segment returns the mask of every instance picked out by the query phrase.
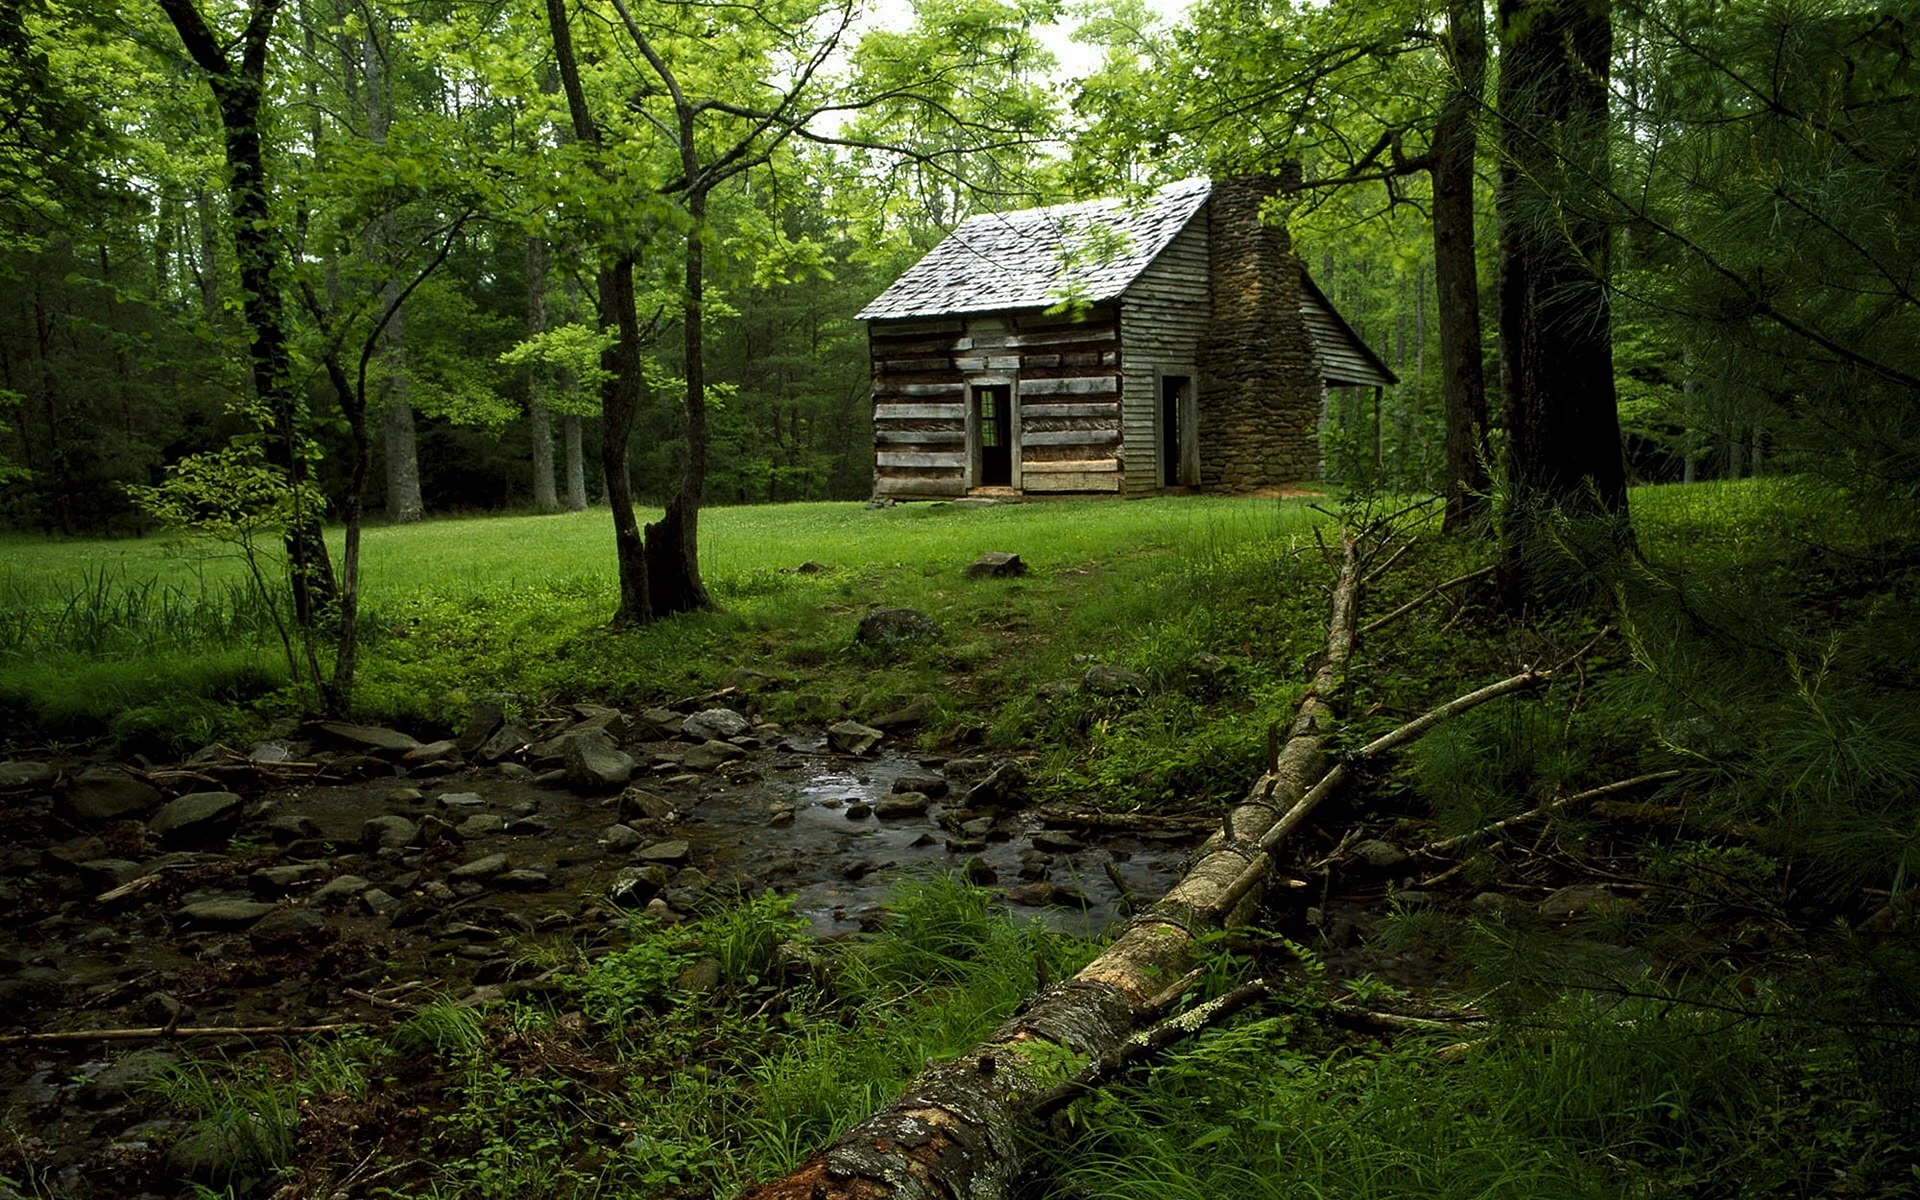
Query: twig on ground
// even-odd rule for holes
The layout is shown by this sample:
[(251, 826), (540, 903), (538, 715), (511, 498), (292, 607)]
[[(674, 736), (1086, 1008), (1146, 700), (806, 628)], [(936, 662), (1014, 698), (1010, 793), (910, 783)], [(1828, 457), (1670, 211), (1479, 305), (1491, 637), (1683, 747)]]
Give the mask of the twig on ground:
[(1528, 822), (1565, 808), (1588, 802), (1646, 785), (1680, 778), (1685, 773), (1679, 770), (1668, 770), (1640, 775), (1558, 798), (1519, 814), (1495, 821), (1465, 833), (1430, 843), (1415, 849), (1416, 854), (1433, 855), (1446, 854), (1460, 847), (1516, 825)]
[(0, 1035), (0, 1045), (47, 1044), (77, 1043), (97, 1040), (114, 1041), (171, 1038), (299, 1036), (340, 1032), (364, 1028), (365, 1022), (341, 1022), (315, 1025), (175, 1027), (169, 1026), (36, 1032)]
[(1361, 627), (1358, 633), (1365, 635), (1376, 631), (1417, 608), (1426, 601), (1450, 588), (1491, 575), (1498, 569), (1494, 566), (1488, 566), (1442, 582), (1433, 586), (1399, 607)]

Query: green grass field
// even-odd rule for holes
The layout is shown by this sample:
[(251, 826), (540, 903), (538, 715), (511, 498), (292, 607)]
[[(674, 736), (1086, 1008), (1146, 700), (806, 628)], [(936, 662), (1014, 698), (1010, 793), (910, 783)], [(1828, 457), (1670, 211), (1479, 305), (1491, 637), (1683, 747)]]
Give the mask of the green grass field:
[[(713, 688), (738, 666), (770, 673), (788, 684), (767, 711), (788, 721), (871, 715), (916, 694), (937, 696), (944, 728), (970, 723), (1013, 733), (1032, 722), (1021, 697), (1096, 657), (1170, 679), (1195, 652), (1239, 654), (1274, 703), (1292, 686), (1291, 657), (1311, 652), (1320, 603), (1295, 560), (1327, 513), (1303, 500), (1191, 497), (988, 506), (917, 504), (874, 510), (848, 502), (709, 509), (701, 515), (702, 569), (720, 610), (619, 634), (606, 628), (616, 601), (611, 525), (606, 512), (449, 520), (366, 530), (362, 560), (363, 658), (357, 705), (367, 719), (449, 727), (479, 693), (507, 692), (530, 704), (594, 699), (641, 704)], [(0, 720), (15, 743), (112, 738), (123, 748), (166, 754), (298, 713), (312, 698), (293, 686), (270, 602), (253, 587), (234, 548), (169, 540), (63, 541), (15, 536), (0, 540)], [(1762, 530), (1747, 518), (1778, 508), (1771, 483), (1639, 489), (1633, 499), (1642, 550), (1679, 561), (1738, 556)], [(854, 627), (866, 610), (887, 605), (921, 608), (949, 629), (936, 651), (886, 664), (850, 652)], [(989, 549), (1019, 553), (1033, 570), (1022, 580), (974, 582), (961, 577), (965, 564)], [(829, 568), (815, 575), (791, 571), (808, 560)], [(278, 562), (267, 562), (266, 579), (280, 592)]]

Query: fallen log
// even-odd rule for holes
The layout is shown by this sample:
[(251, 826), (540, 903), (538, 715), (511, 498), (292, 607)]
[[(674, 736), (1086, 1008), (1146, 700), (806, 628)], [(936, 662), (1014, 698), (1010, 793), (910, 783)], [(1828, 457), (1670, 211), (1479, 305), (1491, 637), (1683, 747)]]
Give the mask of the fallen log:
[[(1178, 994), (1199, 938), (1231, 918), (1218, 899), (1251, 863), (1266, 861), (1256, 842), (1324, 774), (1324, 742), (1333, 718), (1332, 699), (1340, 689), (1353, 648), (1363, 564), (1362, 537), (1343, 536), (1324, 653), (1275, 761), (1197, 852), (1197, 862), (1166, 896), (1139, 915), (1108, 948), (1078, 974), (1036, 996), (976, 1049), (921, 1073), (895, 1103), (859, 1124), (786, 1177), (750, 1188), (742, 1200), (942, 1200), (958, 1196), (987, 1200), (1005, 1197), (1030, 1156), (1035, 1108), (1058, 1084), (1120, 1046)], [(1258, 890), (1250, 887), (1232, 910), (1251, 911)]]
[[(1358, 537), (1345, 536), (1334, 590), (1326, 650), (1273, 763), (1198, 850), (1193, 867), (1163, 898), (1139, 914), (1103, 953), (1071, 979), (1037, 994), (986, 1040), (949, 1063), (929, 1066), (892, 1105), (857, 1125), (786, 1177), (749, 1188), (739, 1200), (1004, 1200), (1033, 1152), (1035, 1122), (1079, 1092), (1073, 1082), (1102, 1076), (1102, 1064), (1124, 1062), (1128, 1043), (1191, 985), (1193, 952), (1203, 934), (1244, 922), (1258, 904), (1277, 847), (1351, 772), (1351, 765), (1405, 744), (1452, 715), (1550, 679), (1564, 665), (1528, 670), (1450, 701), (1362, 747), (1328, 770), (1324, 742), (1352, 652), (1365, 557)], [(1214, 1020), (1220, 1003), (1242, 1004), (1254, 997), (1235, 993), (1206, 1006)]]

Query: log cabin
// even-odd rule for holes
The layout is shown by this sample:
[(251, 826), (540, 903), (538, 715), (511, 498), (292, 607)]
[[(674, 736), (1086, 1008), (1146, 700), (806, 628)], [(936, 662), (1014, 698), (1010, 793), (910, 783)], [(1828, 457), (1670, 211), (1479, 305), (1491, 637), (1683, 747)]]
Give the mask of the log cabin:
[(872, 372), (876, 497), (908, 498), (1075, 493), (1147, 495), (1176, 491), (1250, 492), (1318, 478), (1321, 459), (1317, 435), (1328, 387), (1383, 387), (1397, 381), (1309, 278), (1284, 229), (1260, 221), (1261, 208), (1284, 188), (1277, 176), (1247, 176), (1170, 184), (1142, 201), (1105, 200), (970, 217), (865, 308)]

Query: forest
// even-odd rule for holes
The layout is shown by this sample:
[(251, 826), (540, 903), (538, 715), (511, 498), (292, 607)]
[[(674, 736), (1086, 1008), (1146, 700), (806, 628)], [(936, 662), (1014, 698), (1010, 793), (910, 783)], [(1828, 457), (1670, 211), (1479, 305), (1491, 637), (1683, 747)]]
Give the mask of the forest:
[[(1404, 1197), (1920, 1196), (1920, 2), (1905, 0), (1043, 0), (0, 0), (0, 911), (0, 1198), (113, 1196)], [(876, 496), (876, 367), (860, 310), (967, 218), (1250, 176), (1276, 181), (1260, 215), (1397, 382), (1324, 391), (1317, 477), (1266, 493), (893, 504)], [(1049, 320), (1078, 322), (1087, 306), (1064, 284)]]

